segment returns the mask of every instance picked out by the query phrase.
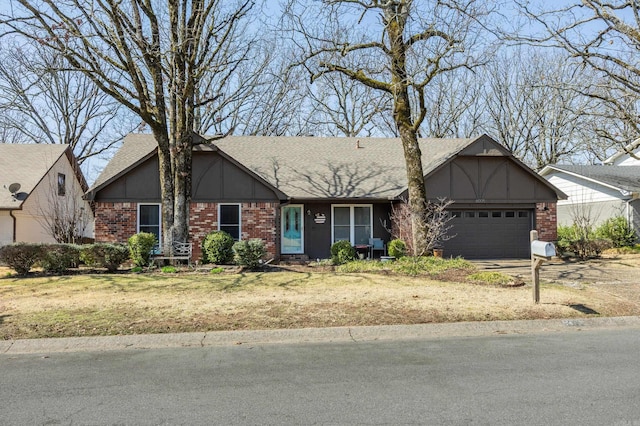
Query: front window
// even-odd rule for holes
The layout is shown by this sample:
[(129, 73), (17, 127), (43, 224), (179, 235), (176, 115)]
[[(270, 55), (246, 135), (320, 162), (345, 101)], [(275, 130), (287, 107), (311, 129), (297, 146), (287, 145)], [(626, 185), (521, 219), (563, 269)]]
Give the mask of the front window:
[(350, 241), (352, 245), (367, 245), (372, 235), (372, 205), (359, 205), (351, 206), (335, 205), (333, 208), (333, 235), (332, 242), (343, 240)]
[(61, 173), (58, 173), (57, 186), (57, 191), (59, 196), (65, 196), (66, 192), (66, 175)]
[(161, 240), (161, 206), (158, 204), (138, 204), (138, 232), (143, 232), (155, 234), (158, 244)]
[(240, 241), (241, 231), (241, 206), (238, 204), (221, 204), (219, 207), (219, 230), (224, 231), (231, 235), (236, 241)]

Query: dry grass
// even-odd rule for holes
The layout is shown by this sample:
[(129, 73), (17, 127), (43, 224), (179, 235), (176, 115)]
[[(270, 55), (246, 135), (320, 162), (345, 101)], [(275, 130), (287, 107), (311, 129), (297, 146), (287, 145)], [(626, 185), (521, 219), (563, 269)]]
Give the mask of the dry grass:
[[(607, 291), (587, 285), (577, 288), (553, 284), (542, 285), (542, 304), (533, 305), (530, 286), (486, 285), (480, 281), (450, 282), (392, 274), (324, 272), (309, 268), (296, 271), (231, 274), (182, 273), (178, 274), (108, 274), (18, 278), (10, 277), (0, 279), (0, 339), (129, 334), (242, 329), (293, 328), (355, 325), (406, 324), (438, 322), (579, 317), (589, 315), (615, 316), (640, 314), (640, 306)], [(466, 275), (455, 271), (441, 278), (463, 281)]]

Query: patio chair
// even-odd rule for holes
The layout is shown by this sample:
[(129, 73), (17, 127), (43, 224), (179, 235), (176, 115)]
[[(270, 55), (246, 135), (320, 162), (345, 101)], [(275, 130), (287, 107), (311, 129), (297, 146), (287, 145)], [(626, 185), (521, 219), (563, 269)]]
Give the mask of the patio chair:
[(386, 255), (386, 247), (383, 240), (380, 238), (370, 238), (369, 241), (370, 258), (373, 259), (374, 257), (375, 251), (381, 251), (383, 255)]

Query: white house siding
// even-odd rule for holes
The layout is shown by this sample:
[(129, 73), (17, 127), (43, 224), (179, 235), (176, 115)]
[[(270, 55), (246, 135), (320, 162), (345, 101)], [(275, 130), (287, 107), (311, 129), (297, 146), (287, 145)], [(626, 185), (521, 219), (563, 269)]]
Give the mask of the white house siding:
[[(86, 237), (93, 238), (94, 232), (94, 218), (89, 203), (82, 199), (83, 191), (67, 158), (64, 154), (53, 166), (24, 202), (22, 210), (13, 212), (17, 219), (16, 236), (16, 241), (31, 242), (54, 242), (46, 225), (46, 217), (50, 215), (53, 208), (51, 203), (63, 201), (69, 209), (82, 207), (87, 215), (87, 226), (84, 233)], [(66, 196), (57, 196), (57, 182), (58, 172), (66, 175)]]
[(569, 225), (574, 222), (574, 218), (578, 215), (587, 215), (595, 225), (603, 222), (612, 217), (627, 215), (626, 201), (627, 197), (622, 195), (620, 191), (597, 183), (564, 173), (554, 172), (547, 176), (548, 181), (568, 196), (567, 200), (558, 200), (558, 225)]
[(13, 219), (10, 215), (9, 211), (0, 211), (0, 246), (2, 246), (11, 243), (13, 240)]
[(598, 225), (610, 218), (618, 216), (627, 217), (627, 203), (621, 200), (616, 201), (578, 204), (557, 205), (557, 221), (558, 225), (570, 225), (574, 222), (576, 217), (583, 216), (589, 217), (593, 225)]
[[(640, 164), (640, 160), (632, 157), (628, 155), (623, 155), (615, 160), (612, 165), (621, 166), (639, 166)], [(634, 155), (639, 157), (640, 159), (640, 150), (635, 150)]]

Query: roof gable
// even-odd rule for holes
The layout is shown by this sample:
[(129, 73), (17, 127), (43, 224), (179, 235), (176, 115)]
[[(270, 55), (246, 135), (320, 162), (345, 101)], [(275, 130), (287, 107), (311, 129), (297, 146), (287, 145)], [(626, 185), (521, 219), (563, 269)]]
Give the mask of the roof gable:
[(624, 194), (636, 192), (640, 192), (640, 166), (621, 166), (599, 165), (549, 165), (542, 170), (541, 175), (546, 176), (550, 175), (555, 172), (560, 173), (564, 173), (617, 190)]
[[(32, 191), (43, 179), (56, 162), (67, 152), (69, 153), (70, 161), (79, 174), (78, 178), (81, 184), (84, 184), (84, 179), (75, 164), (75, 160), (71, 153), (68, 145), (58, 144), (0, 144), (0, 190), (0, 209), (19, 209)], [(11, 194), (8, 189), (13, 182), (21, 185), (16, 198)]]
[(640, 165), (640, 160), (639, 160), (633, 156), (640, 157), (640, 138), (634, 141), (626, 146), (624, 148), (602, 162), (606, 165), (616, 165), (614, 166), (623, 165)]

